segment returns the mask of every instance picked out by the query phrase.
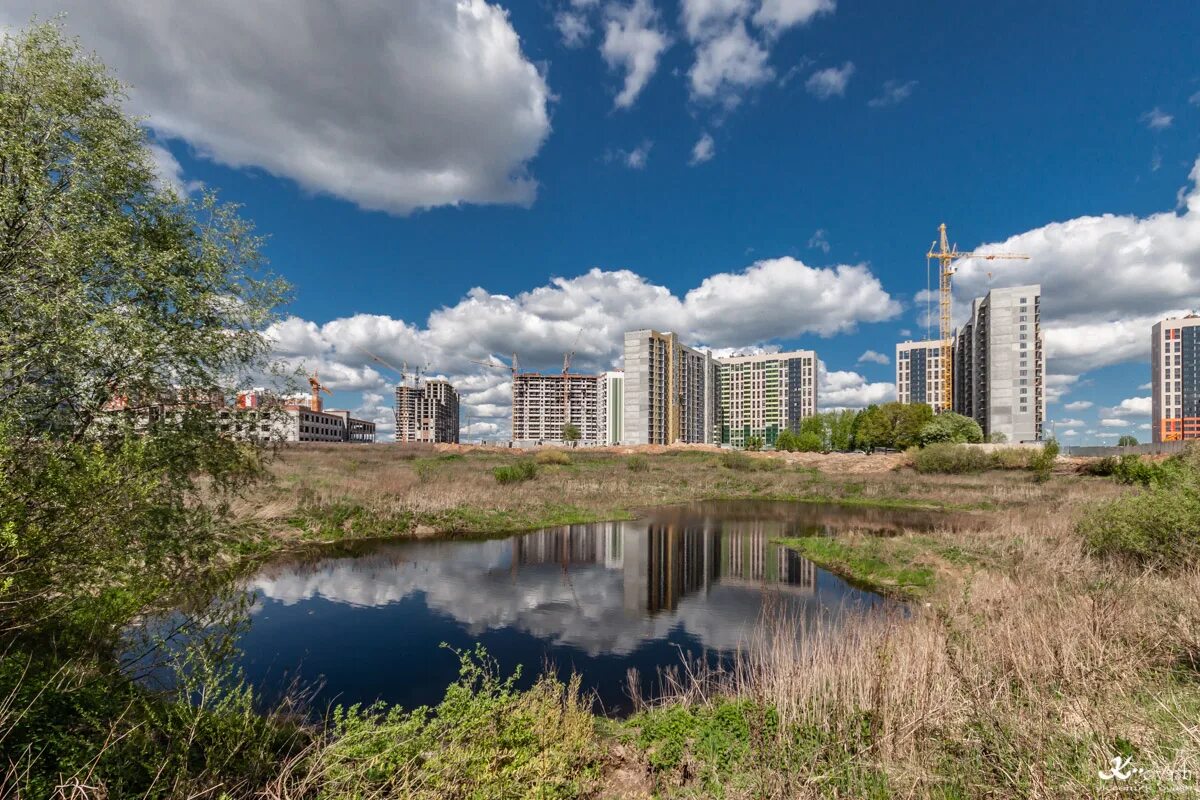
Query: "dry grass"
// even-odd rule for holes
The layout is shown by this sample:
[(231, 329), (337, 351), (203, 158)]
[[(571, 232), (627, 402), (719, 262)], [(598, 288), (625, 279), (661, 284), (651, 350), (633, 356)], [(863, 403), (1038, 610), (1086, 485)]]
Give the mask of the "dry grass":
[[(937, 531), (921, 534), (968, 553), (971, 561), (954, 579), (940, 583), (932, 600), (906, 614), (866, 615), (834, 627), (769, 616), (755, 640), (727, 671), (692, 669), (666, 676), (671, 691), (661, 704), (706, 707), (743, 700), (777, 711), (780, 723), (772, 752), (795, 750), (796, 730), (842, 742), (867, 725), (866, 744), (849, 756), (854, 768), (885, 773), (890, 796), (1093, 797), (1106, 790), (1098, 774), (1123, 747), (1146, 772), (1124, 788), (1123, 797), (1198, 796), (1197, 784), (1186, 782), (1200, 774), (1200, 690), (1194, 657), (1200, 633), (1200, 570), (1172, 576), (1128, 572), (1085, 557), (1071, 526), (1082, 508), (1110, 490), (1104, 485), (1071, 483), (1057, 489), (1057, 503), (994, 514), (995, 524), (970, 532)], [(757, 796), (800, 797), (829, 796), (829, 765), (800, 759), (756, 787)]]
[[(626, 518), (645, 508), (696, 500), (735, 498), (838, 500), (865, 504), (987, 507), (1049, 499), (1055, 489), (1033, 484), (1025, 474), (1004, 473), (970, 476), (923, 476), (899, 468), (900, 456), (820, 456), (831, 471), (819, 471), (803, 460), (808, 454), (751, 454), (752, 463), (770, 463), (773, 469), (734, 469), (722, 465), (720, 455), (700, 448), (637, 455), (646, 468), (629, 469), (629, 455), (615, 451), (575, 450), (564, 464), (560, 452), (539, 458), (538, 478), (516, 484), (498, 485), (492, 470), (529, 455), (506, 450), (460, 448), (462, 452), (442, 452), (429, 447), (395, 445), (370, 447), (306, 446), (284, 448), (272, 467), (273, 483), (240, 503), (237, 512), (279, 538), (331, 539), (345, 536), (447, 533), (488, 533), (566, 523)], [(863, 473), (866, 464), (882, 467), (882, 472)]]

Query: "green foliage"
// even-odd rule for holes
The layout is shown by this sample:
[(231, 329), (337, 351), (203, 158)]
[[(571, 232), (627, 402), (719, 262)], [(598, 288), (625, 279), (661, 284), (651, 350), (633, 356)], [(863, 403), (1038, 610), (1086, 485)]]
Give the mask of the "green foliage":
[(785, 429), (778, 434), (774, 447), (778, 451), (796, 452), (799, 448), (799, 436), (795, 433), (788, 429)]
[(1120, 435), (1116, 446), (1122, 447), (1133, 446), (1137, 446), (1139, 443), (1136, 437), (1130, 434)]
[(924, 446), (929, 444), (945, 442), (962, 444), (971, 443), (979, 443), (983, 441), (982, 430), (976, 421), (968, 417), (950, 412), (943, 412), (922, 426), (918, 437), (920, 445)]
[(1112, 477), (1116, 472), (1118, 467), (1119, 461), (1116, 457), (1110, 456), (1100, 458), (1090, 459), (1085, 462), (1076, 470), (1081, 474), (1099, 477)]
[(563, 426), (562, 435), (564, 441), (569, 442), (577, 442), (581, 437), (581, 433), (578, 427), (572, 423), (568, 423)]
[(505, 484), (517, 483), (530, 480), (537, 476), (537, 464), (532, 460), (521, 460), (509, 465), (500, 466), (493, 469), (494, 478), (498, 483)]
[[(0, 771), (20, 763), (7, 788), (22, 796), (49, 796), (58, 782), (87, 778), (106, 796), (186, 795), (235, 772), (253, 775), (241, 746), (257, 727), (247, 693), (189, 695), (186, 680), (178, 693), (149, 694), (130, 684), (118, 665), (134, 626), (179, 603), (207, 609), (225, 568), (219, 555), (242, 537), (228, 510), (236, 494), (262, 476), (263, 451), (220, 435), (216, 409), (250, 375), (269, 371), (270, 342), (262, 335), (286, 287), (263, 271), (259, 240), (237, 211), (209, 194), (195, 200), (160, 188), (141, 124), (124, 114), (125, 95), (114, 77), (53, 25), (38, 25), (0, 39), (0, 278), (0, 588), (0, 658), (5, 664), (0, 697), (21, 698), (19, 715), (0, 714)], [(158, 648), (166, 670), (180, 653), (176, 648)], [(116, 414), (105, 406), (121, 397), (135, 410)]]
[(578, 677), (566, 685), (546, 675), (524, 692), (517, 688), (520, 671), (501, 679), (496, 664), (479, 645), (474, 651), (461, 652), (459, 675), (436, 708), (421, 707), (411, 711), (381, 705), (335, 709), (331, 738), (299, 767), (298, 784), (310, 780), (320, 783), (320, 797), (335, 800), (368, 797), (443, 798), (447, 797), (570, 798), (587, 794), (598, 774), (599, 754), (591, 711), (580, 695)]
[(994, 432), (989, 434), (986, 438), (987, 443), (998, 444), (1006, 444), (1008, 441), (1006, 434), (1002, 432)]
[(1053, 467), (1060, 451), (1059, 445), (1056, 439), (1052, 438), (1047, 440), (1039, 450), (1035, 450), (1028, 464), (1033, 471), (1035, 479), (1039, 482), (1043, 482), (1049, 479)]
[(630, 471), (637, 472), (645, 472), (649, 470), (649, 461), (645, 456), (636, 454), (631, 456), (627, 460), (627, 467)]
[(762, 437), (758, 436), (749, 436), (745, 441), (745, 449), (752, 451), (761, 451), (764, 445), (764, 441)]
[(911, 457), (913, 468), (922, 473), (960, 474), (981, 472), (993, 468), (995, 461), (991, 455), (979, 449), (966, 446), (944, 443), (936, 443), (913, 452)]
[(904, 404), (890, 401), (880, 406), (872, 405), (863, 410), (856, 421), (855, 436), (855, 446), (868, 451), (880, 448), (906, 449), (921, 444), (922, 429), (934, 419), (932, 408), (926, 404)]
[(1200, 449), (1193, 447), (1162, 461), (1144, 460), (1135, 455), (1126, 455), (1115, 461), (1106, 461), (1098, 470), (1111, 468), (1113, 478), (1119, 482), (1145, 487), (1138, 491), (1095, 508), (1078, 523), (1077, 530), (1082, 536), (1089, 552), (1101, 556), (1127, 559), (1145, 566), (1173, 569), (1195, 564), (1200, 554)]
[(803, 452), (819, 452), (823, 450), (824, 445), (822, 439), (816, 433), (810, 432), (803, 432), (797, 437), (796, 450)]
[(571, 464), (571, 459), (569, 454), (561, 450), (549, 449), (539, 450), (535, 457), (536, 464), (547, 465), (567, 465)]

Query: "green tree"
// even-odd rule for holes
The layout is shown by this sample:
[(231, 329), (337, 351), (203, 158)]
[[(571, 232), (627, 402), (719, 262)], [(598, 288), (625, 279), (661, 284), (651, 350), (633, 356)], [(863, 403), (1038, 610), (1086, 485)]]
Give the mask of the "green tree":
[(1007, 443), (1007, 436), (1002, 432), (992, 432), (986, 437), (987, 443), (999, 444), (1003, 444)]
[(1139, 443), (1136, 437), (1132, 435), (1126, 434), (1119, 437), (1117, 445), (1122, 447), (1131, 446), (1135, 446)]
[(890, 418), (892, 425), (892, 446), (903, 449), (919, 445), (922, 428), (934, 419), (933, 410), (929, 405), (922, 403), (903, 404), (896, 402), (883, 405), (883, 412)]
[(562, 436), (564, 441), (569, 442), (576, 442), (582, 437), (579, 429), (575, 424), (568, 423), (563, 426)]
[(862, 411), (857, 418), (857, 428), (855, 432), (855, 446), (870, 452), (877, 448), (894, 446), (894, 439), (891, 421), (885, 413), (879, 406), (872, 404)]
[(852, 449), (854, 428), (858, 414), (855, 410), (846, 409), (836, 412), (827, 412), (829, 436), (829, 446), (830, 450), (846, 452)]
[[(104, 67), (51, 25), (38, 25), (0, 40), (0, 416), (0, 661), (0, 694), (23, 709), (0, 733), (0, 764), (22, 763), (27, 796), (49, 796), (55, 781), (77, 773), (110, 784), (109, 796), (141, 796), (147, 786), (121, 783), (139, 765), (156, 761), (168, 768), (194, 762), (139, 747), (174, 747), (172, 735), (147, 732), (133, 713), (106, 718), (88, 703), (133, 701), (117, 663), (128, 623), (177, 604), (185, 588), (204, 590), (215, 583), (219, 549), (237, 533), (227, 509), (231, 494), (261, 474), (262, 454), (256, 446), (220, 437), (213, 405), (190, 402), (198, 398), (228, 397), (244, 377), (268, 369), (269, 342), (262, 334), (286, 288), (262, 269), (258, 239), (234, 209), (209, 194), (195, 201), (159, 186), (143, 129), (123, 112), (123, 89)], [(115, 395), (135, 406), (178, 403), (175, 413), (127, 418), (104, 410)], [(101, 757), (105, 736), (113, 743)]]
[(802, 452), (821, 452), (824, 448), (824, 444), (819, 435), (811, 431), (807, 431), (798, 435), (796, 449)]
[(976, 421), (968, 417), (950, 412), (943, 412), (921, 427), (919, 442), (921, 446), (939, 442), (964, 443), (980, 443), (983, 439), (982, 430)]
[(827, 420), (824, 414), (818, 414), (806, 417), (801, 420), (798, 432), (800, 436), (808, 435), (814, 438), (822, 444), (818, 449), (824, 449), (828, 440), (828, 429)]
[(799, 448), (798, 435), (789, 429), (785, 429), (778, 434), (774, 447), (778, 451), (797, 451)]

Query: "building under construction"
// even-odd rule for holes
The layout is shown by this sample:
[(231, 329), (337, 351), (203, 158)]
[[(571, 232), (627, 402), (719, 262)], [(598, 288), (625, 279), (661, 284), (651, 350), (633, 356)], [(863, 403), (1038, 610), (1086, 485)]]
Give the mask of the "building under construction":
[(592, 375), (520, 373), (513, 380), (512, 439), (515, 446), (534, 446), (542, 444), (564, 444), (564, 428), (570, 423), (578, 434), (577, 444), (588, 446), (603, 444), (605, 436), (605, 406), (602, 400), (605, 384), (604, 375)]
[(459, 443), (460, 415), (460, 395), (449, 382), (443, 379), (427, 379), (413, 386), (403, 382), (396, 387), (395, 396), (396, 442)]

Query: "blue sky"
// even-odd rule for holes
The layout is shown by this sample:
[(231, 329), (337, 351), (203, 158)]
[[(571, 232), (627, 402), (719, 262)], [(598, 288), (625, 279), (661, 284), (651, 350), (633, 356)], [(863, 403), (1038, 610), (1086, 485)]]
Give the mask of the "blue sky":
[(579, 331), (581, 370), (613, 366), (623, 325), (675, 328), (712, 347), (797, 346), (816, 349), (827, 369), (823, 404), (854, 405), (892, 398), (893, 365), (859, 360), (870, 349), (891, 358), (904, 330), (923, 335), (924, 252), (942, 220), (964, 249), (992, 244), (1033, 254), (1029, 265), (965, 266), (955, 298), (960, 307), (990, 286), (1040, 279), (1058, 433), (1076, 444), (1128, 432), (1147, 439), (1149, 323), (1163, 314), (1200, 307), (1200, 192), (1194, 192), (1200, 148), (1200, 10), (1194, 2), (993, 3), (800, 0), (469, 0), (212, 2), (196, 8), (130, 8), (114, 2), (16, 0), (0, 17), (8, 25), (66, 10), (66, 24), (131, 84), (130, 109), (147, 114), (166, 180), (216, 189), (258, 223), (273, 267), (295, 285), (288, 321), (276, 329), (281, 357), (318, 368), (338, 391), (335, 403), (387, 420), (391, 375), (371, 367), (361, 347), (447, 375), (462, 385), (477, 436), (506, 431), (507, 376), (477, 368), (469, 359), (517, 350), (530, 368), (552, 368)]

